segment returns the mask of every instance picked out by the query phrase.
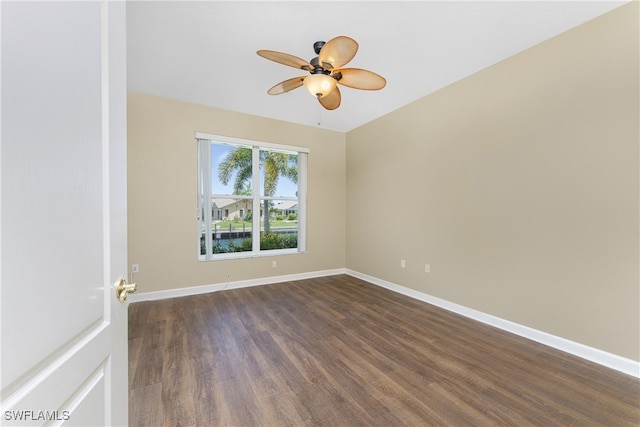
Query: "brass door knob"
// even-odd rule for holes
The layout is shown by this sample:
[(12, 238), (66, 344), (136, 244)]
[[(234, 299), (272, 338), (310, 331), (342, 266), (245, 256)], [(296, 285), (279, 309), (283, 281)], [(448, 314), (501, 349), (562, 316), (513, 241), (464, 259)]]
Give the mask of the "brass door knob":
[(116, 295), (119, 301), (124, 301), (127, 299), (128, 293), (132, 293), (136, 292), (137, 286), (135, 283), (127, 284), (125, 279), (120, 279), (116, 286)]

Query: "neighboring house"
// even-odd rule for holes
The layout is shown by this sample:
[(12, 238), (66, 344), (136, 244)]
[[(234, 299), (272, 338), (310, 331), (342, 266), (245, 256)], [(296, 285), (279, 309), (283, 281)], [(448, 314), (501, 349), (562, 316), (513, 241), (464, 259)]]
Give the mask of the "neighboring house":
[[(252, 211), (251, 206), (251, 200), (247, 199), (238, 199), (212, 198), (212, 218), (217, 221), (232, 220), (236, 218), (240, 219), (244, 219), (247, 214)], [(297, 215), (298, 211), (298, 201), (285, 201), (270, 208), (271, 215), (276, 212), (286, 216), (292, 213)], [(262, 208), (260, 212), (262, 218)]]
[(273, 211), (274, 210), (283, 215), (286, 216), (292, 213), (297, 215), (298, 211), (298, 202), (296, 201), (285, 201), (283, 202), (278, 204), (273, 207)]
[(240, 219), (244, 219), (248, 212), (251, 212), (251, 200), (245, 199), (234, 199), (212, 198), (212, 218), (215, 220), (232, 220), (236, 218)]

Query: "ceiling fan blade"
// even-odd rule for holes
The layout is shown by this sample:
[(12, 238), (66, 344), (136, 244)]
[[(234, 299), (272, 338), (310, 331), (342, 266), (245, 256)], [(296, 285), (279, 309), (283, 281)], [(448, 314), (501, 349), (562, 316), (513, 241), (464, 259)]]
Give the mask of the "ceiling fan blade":
[(267, 91), (268, 94), (273, 95), (278, 95), (289, 91), (297, 88), (303, 85), (304, 76), (300, 77), (297, 77), (286, 80), (279, 83), (275, 85)]
[(378, 90), (384, 88), (386, 84), (385, 78), (373, 72), (367, 70), (355, 68), (345, 68), (347, 69), (334, 70), (334, 75), (342, 74), (342, 77), (338, 79), (338, 83), (352, 88), (364, 90)]
[(325, 43), (321, 49), (319, 55), (319, 64), (324, 68), (329, 70), (339, 68), (349, 62), (355, 55), (358, 49), (358, 43), (352, 38), (345, 36), (338, 36)]
[(338, 87), (335, 87), (329, 94), (323, 97), (318, 99), (320, 103), (325, 109), (329, 110), (333, 110), (337, 109), (340, 105), (341, 101), (341, 95)]
[(296, 56), (281, 52), (269, 50), (259, 50), (255, 53), (262, 57), (281, 64), (308, 71), (312, 70), (313, 68), (308, 62)]

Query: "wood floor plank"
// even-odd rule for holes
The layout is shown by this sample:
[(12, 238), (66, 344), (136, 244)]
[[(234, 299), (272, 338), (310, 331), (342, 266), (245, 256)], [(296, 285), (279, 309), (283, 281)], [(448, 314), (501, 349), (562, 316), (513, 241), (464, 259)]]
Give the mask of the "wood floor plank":
[(162, 397), (162, 383), (156, 383), (156, 384), (134, 388), (129, 390), (129, 426), (163, 426), (168, 425), (163, 418), (164, 411)]
[(552, 426), (557, 425), (640, 426), (640, 380), (346, 275), (338, 275), (159, 301), (131, 304), (129, 320), (130, 426), (344, 426), (449, 425)]

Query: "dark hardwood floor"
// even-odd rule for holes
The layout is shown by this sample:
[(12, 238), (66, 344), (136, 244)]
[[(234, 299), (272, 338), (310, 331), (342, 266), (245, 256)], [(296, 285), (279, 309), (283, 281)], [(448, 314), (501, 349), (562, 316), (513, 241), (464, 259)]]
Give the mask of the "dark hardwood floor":
[(129, 325), (130, 426), (303, 426), (307, 425), (350, 426), (512, 425), (517, 426), (589, 425), (594, 426), (638, 426), (640, 422), (640, 381), (634, 378), (345, 275), (341, 275), (151, 302), (134, 303), (130, 306)]

